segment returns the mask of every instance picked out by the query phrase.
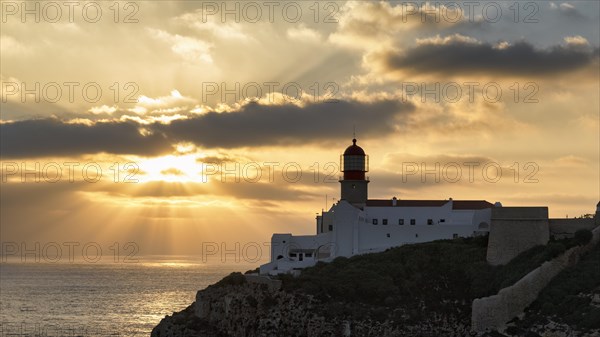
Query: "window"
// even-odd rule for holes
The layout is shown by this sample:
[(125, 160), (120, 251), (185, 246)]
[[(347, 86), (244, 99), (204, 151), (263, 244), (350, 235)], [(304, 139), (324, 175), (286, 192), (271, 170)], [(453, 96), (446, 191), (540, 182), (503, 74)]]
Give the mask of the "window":
[(416, 220), (415, 219), (411, 219), (410, 221), (410, 225), (415, 225), (416, 224)]
[(443, 223), (445, 222), (445, 219), (439, 219), (441, 220), (438, 222)]
[(328, 225), (329, 231), (333, 231), (333, 225), (329, 225), (329, 227)]
[(398, 222), (399, 225), (404, 225), (404, 219), (399, 219)]
[(372, 221), (373, 225), (377, 225), (378, 223), (378, 219), (372, 219)]
[(453, 235), (453, 239), (454, 239), (458, 238), (458, 234), (454, 233)]
[(388, 219), (383, 219), (382, 222), (383, 225), (388, 225)]
[(428, 219), (427, 222), (428, 225), (433, 225), (433, 219)]
[(295, 253), (290, 253), (290, 255), (289, 253), (290, 257), (297, 257), (297, 254)]
[(343, 157), (343, 164), (344, 170), (349, 171), (364, 171), (366, 164), (365, 166), (366, 159), (364, 155), (349, 155)]
[(308, 257), (312, 257), (312, 253), (306, 253), (305, 256)]
[(390, 238), (391, 237), (390, 233), (387, 233), (387, 238)]

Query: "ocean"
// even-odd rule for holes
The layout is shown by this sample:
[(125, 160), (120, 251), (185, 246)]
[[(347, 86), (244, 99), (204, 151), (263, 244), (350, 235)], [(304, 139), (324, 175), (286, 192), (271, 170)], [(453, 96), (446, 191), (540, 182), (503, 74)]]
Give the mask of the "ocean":
[(206, 287), (234, 271), (244, 271), (256, 268), (256, 264), (210, 262), (202, 264), (197, 257), (153, 257), (141, 259), (136, 263), (58, 263), (10, 262), (0, 263), (0, 336), (149, 336), (152, 329), (164, 316), (183, 309), (193, 302), (197, 291)]

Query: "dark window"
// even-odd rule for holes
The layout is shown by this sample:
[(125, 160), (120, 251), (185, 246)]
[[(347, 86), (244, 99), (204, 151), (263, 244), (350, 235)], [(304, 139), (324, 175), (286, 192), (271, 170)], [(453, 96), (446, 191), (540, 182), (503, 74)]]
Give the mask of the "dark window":
[(414, 234), (416, 235), (414, 236), (418, 238), (420, 236), (418, 234)]
[(432, 219), (428, 219), (427, 222), (428, 225), (433, 225), (433, 220)]
[(383, 219), (382, 222), (383, 225), (388, 225), (388, 219)]
[(439, 219), (441, 220), (438, 222), (443, 223), (445, 222), (445, 219)]
[(387, 237), (390, 238), (391, 237), (389, 233), (387, 233)]
[(312, 257), (312, 253), (306, 253), (305, 256), (308, 257)]
[(378, 219), (372, 219), (372, 221), (373, 225), (377, 225), (378, 223)]
[(410, 221), (410, 225), (415, 225), (416, 224), (416, 220), (415, 219), (411, 219)]
[(454, 239), (458, 238), (458, 234), (454, 233), (453, 236)]
[(333, 229), (333, 225), (329, 225), (329, 231), (332, 231)]
[(290, 255), (289, 253), (290, 257), (295, 257), (298, 255), (295, 253), (290, 253)]
[(398, 224), (400, 225), (404, 225), (404, 219), (399, 219)]

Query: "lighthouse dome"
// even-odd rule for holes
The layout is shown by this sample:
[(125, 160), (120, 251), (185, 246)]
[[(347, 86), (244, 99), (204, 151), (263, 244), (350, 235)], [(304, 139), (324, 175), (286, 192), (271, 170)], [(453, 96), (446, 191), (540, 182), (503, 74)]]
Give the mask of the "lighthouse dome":
[(356, 145), (356, 139), (352, 139), (353, 145), (349, 146), (345, 151), (343, 155), (345, 156), (350, 155), (360, 155), (365, 156), (365, 152), (364, 151), (360, 146)]

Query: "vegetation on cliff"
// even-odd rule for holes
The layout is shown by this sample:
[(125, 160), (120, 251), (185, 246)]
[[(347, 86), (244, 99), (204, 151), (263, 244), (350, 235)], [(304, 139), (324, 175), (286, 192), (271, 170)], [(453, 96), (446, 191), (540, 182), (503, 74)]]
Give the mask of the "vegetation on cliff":
[(570, 247), (587, 241), (584, 233), (573, 239), (554, 241), (545, 246), (538, 246), (524, 252), (504, 266), (491, 266), (486, 261), (487, 237), (462, 238), (451, 240), (442, 240), (393, 248), (381, 253), (361, 255), (348, 258), (339, 257), (330, 263), (319, 263), (313, 267), (304, 269), (299, 277), (284, 275), (280, 276), (285, 291), (297, 291), (312, 295), (325, 304), (324, 312), (333, 315), (342, 315), (357, 318), (369, 318), (383, 320), (393, 318), (411, 321), (417, 321), (425, 315), (437, 313), (445, 315), (452, 314), (466, 317), (470, 315), (470, 307), (473, 299), (496, 294), (501, 288), (511, 285), (535, 268), (560, 254)]
[(533, 325), (544, 325), (551, 321), (560, 324), (564, 324), (576, 328), (580, 331), (585, 332), (594, 329), (600, 329), (600, 245), (596, 245), (594, 249), (582, 257), (578, 264), (567, 268), (557, 275), (539, 295), (537, 300), (529, 307), (524, 318), (516, 323), (516, 325), (512, 330), (517, 333), (521, 332)]
[[(470, 335), (471, 304), (474, 298), (496, 294), (501, 288), (511, 285), (544, 262), (557, 256), (573, 246), (587, 244), (591, 238), (590, 232), (581, 231), (573, 239), (553, 240), (547, 245), (534, 247), (524, 252), (504, 266), (490, 266), (486, 261), (487, 237), (464, 238), (401, 246), (384, 252), (336, 259), (330, 263), (321, 263), (306, 269), (297, 277), (281, 274), (282, 290), (270, 289), (267, 284), (249, 282), (242, 273), (233, 273), (197, 294), (202, 307), (198, 307), (198, 303), (181, 312), (165, 318), (153, 331), (152, 337), (209, 336), (304, 336), (317, 337), (342, 335), (349, 327), (356, 336), (421, 336)], [(503, 333), (493, 332), (485, 336), (516, 336), (539, 337), (538, 332), (553, 331), (599, 331), (600, 309), (600, 247), (597, 246), (576, 265), (560, 273), (544, 290), (528, 310), (524, 318), (516, 321)], [(200, 310), (203, 314), (195, 315), (193, 310)]]

